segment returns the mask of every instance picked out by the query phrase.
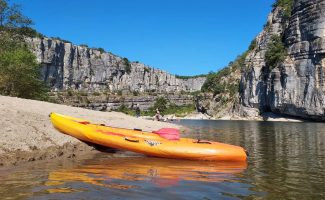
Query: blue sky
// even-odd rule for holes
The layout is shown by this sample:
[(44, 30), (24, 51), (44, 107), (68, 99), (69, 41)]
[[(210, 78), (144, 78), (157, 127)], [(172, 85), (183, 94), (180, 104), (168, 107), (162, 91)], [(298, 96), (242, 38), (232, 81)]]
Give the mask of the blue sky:
[(237, 56), (246, 50), (254, 37), (261, 31), (274, 0), (141, 0), (94, 0), (90, 1), (82, 0), (11, 0), (11, 2), (21, 4), (24, 14), (33, 19), (35, 28), (40, 32), (48, 36), (57, 36), (77, 44), (86, 44), (91, 47), (101, 47), (110, 52), (127, 58), (132, 61), (139, 61), (156, 68), (162, 69), (178, 75), (194, 75), (216, 71), (225, 66)]

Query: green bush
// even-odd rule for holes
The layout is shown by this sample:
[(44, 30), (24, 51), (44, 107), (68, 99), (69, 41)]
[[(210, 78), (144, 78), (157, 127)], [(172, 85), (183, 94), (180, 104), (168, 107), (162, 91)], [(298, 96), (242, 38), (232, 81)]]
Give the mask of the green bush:
[(22, 35), (29, 37), (33, 37), (42, 38), (46, 37), (44, 35), (38, 32), (34, 29), (29, 27), (20, 27), (22, 28), (18, 28), (14, 31), (18, 32), (16, 33)]
[(150, 68), (146, 67), (144, 67), (144, 73), (149, 73), (150, 72)]
[(140, 92), (138, 91), (133, 91), (132, 94), (133, 92), (133, 96), (139, 96)]
[(284, 61), (287, 55), (287, 51), (284, 44), (283, 43), (280, 36), (274, 35), (273, 35), (269, 44), (265, 55), (266, 66), (270, 69), (272, 69), (276, 67), (282, 62)]
[(273, 8), (278, 7), (282, 7), (280, 8), (284, 9), (285, 13), (284, 12), (285, 17), (289, 17), (291, 16), (294, 2), (294, 0), (275, 0), (277, 1), (273, 4)]
[(70, 87), (67, 91), (67, 96), (71, 97), (74, 96), (74, 92)]
[(186, 80), (192, 78), (207, 77), (207, 74), (198, 74), (200, 75), (188, 76), (175, 75), (176, 78), (182, 79)]
[[(45, 83), (41, 79), (40, 65), (37, 62), (36, 57), (28, 48), (26, 43), (21, 35), (17, 35), (15, 31), (3, 31), (7, 29), (2, 29), (0, 36), (0, 94), (5, 95), (14, 96), (24, 98), (42, 100), (48, 100), (48, 89)], [(0, 1), (1, 4), (4, 1)]]
[(154, 107), (156, 109), (158, 108), (160, 112), (164, 114), (164, 112), (167, 108), (168, 100), (163, 97), (159, 97), (155, 100)]
[(131, 64), (127, 58), (123, 58), (123, 61), (125, 66), (125, 70), (127, 74), (130, 74), (131, 72)]
[(120, 104), (122, 105), (116, 110), (119, 112), (120, 112), (130, 115), (135, 116), (135, 111), (131, 109), (124, 104)]
[[(167, 105), (165, 110), (160, 114), (165, 115), (174, 114), (178, 117), (183, 117), (186, 115), (191, 113), (195, 111), (195, 106), (194, 104), (190, 104), (181, 106), (179, 106), (175, 104), (171, 104)], [(146, 116), (154, 116), (156, 113), (155, 106), (151, 107), (147, 110), (145, 111), (141, 111), (141, 115)]]
[(249, 51), (251, 51), (255, 49), (257, 45), (256, 40), (257, 39), (254, 39), (249, 46)]
[(51, 39), (63, 41), (61, 42), (65, 43), (73, 43), (71, 41), (65, 40), (59, 37), (51, 37)]
[(239, 84), (237, 83), (233, 84), (229, 84), (228, 86), (228, 90), (230, 94), (231, 97), (235, 95), (235, 94), (239, 92)]
[(80, 44), (79, 46), (88, 48), (88, 45), (86, 44)]
[(93, 91), (93, 96), (100, 96), (102, 94), (99, 92), (95, 91), (94, 93)]
[(79, 91), (78, 94), (78, 96), (88, 96), (88, 93), (83, 91)]
[(95, 50), (100, 51), (100, 53), (105, 53), (106, 52), (104, 48), (98, 47), (100, 48), (92, 48)]
[(231, 72), (229, 68), (230, 67), (226, 67), (216, 73), (212, 72), (209, 72), (209, 73), (206, 80), (202, 86), (201, 91), (204, 92), (210, 92), (219, 93), (223, 91), (224, 85), (223, 87), (221, 83), (222, 77), (224, 77), (229, 76)]

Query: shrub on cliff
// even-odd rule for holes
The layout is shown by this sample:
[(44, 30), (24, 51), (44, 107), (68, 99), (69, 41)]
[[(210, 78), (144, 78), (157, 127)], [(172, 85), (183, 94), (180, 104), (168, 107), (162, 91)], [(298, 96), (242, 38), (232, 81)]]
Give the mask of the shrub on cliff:
[(131, 65), (130, 61), (126, 58), (123, 58), (123, 61), (125, 66), (125, 70), (127, 74), (130, 74), (131, 72)]
[(231, 71), (230, 71), (229, 67), (226, 67), (216, 73), (212, 72), (209, 72), (209, 73), (206, 80), (202, 86), (201, 91), (204, 92), (213, 92), (214, 94), (218, 94), (223, 92), (224, 91), (224, 87), (222, 83), (221, 84), (222, 77), (226, 77), (226, 76), (230, 75)]
[(295, 0), (276, 0), (276, 1), (273, 5), (274, 9), (276, 7), (281, 7), (284, 11), (285, 18), (286, 17), (290, 17), (292, 12), (294, 1)]
[(270, 68), (268, 69), (272, 69), (276, 67), (282, 62), (284, 61), (287, 55), (287, 51), (284, 44), (283, 43), (281, 37), (276, 35), (273, 35), (269, 44), (266, 52), (265, 57), (266, 66)]

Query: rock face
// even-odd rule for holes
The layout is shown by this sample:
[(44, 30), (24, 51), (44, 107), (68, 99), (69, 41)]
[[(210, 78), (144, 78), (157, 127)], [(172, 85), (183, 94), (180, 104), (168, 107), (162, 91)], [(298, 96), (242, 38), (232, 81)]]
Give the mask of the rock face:
[(161, 70), (152, 68), (141, 63), (135, 62), (129, 62), (128, 60), (112, 54), (89, 48), (82, 46), (78, 46), (55, 39), (45, 38), (29, 38), (27, 41), (36, 55), (38, 60), (42, 65), (42, 72), (44, 80), (48, 82), (53, 90), (57, 91), (71, 88), (75, 90), (92, 91), (113, 91), (124, 90), (144, 92), (149, 91), (161, 92), (198, 91), (205, 81), (204, 77), (184, 79), (178, 79), (173, 75)]
[[(102, 96), (83, 97), (88, 99), (83, 101), (78, 101), (66, 103), (75, 107), (81, 107), (94, 110), (105, 111), (117, 110), (121, 105), (125, 105), (127, 107), (134, 110), (137, 105), (139, 106), (140, 110), (145, 111), (154, 106), (155, 101), (160, 96), (147, 95), (149, 96), (117, 96), (106, 98)], [(163, 94), (164, 98), (169, 102), (176, 105), (181, 106), (193, 104), (194, 100), (193, 95), (183, 95)]]
[[(267, 25), (263, 31), (256, 37), (256, 48), (247, 55), (246, 60), (246, 64), (247, 70), (242, 73), (240, 89), (241, 114), (248, 115), (256, 115), (256, 112), (263, 112), (268, 111), (311, 119), (324, 120), (325, 102), (325, 97), (324, 93), (325, 89), (324, 81), (325, 69), (325, 0), (295, 0), (291, 17), (288, 19), (285, 18), (284, 10), (280, 8), (275, 8), (269, 16)], [(288, 56), (279, 66), (271, 70), (265, 63), (265, 54), (272, 35), (283, 35), (285, 45), (288, 51)]]

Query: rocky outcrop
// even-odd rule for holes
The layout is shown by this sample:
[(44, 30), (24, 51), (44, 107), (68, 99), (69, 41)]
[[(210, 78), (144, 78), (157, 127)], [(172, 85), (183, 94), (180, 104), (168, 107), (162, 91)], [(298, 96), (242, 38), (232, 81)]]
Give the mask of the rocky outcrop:
[[(56, 103), (70, 105), (76, 107), (80, 107), (89, 109), (93, 110), (104, 111), (109, 111), (116, 110), (123, 105), (131, 109), (135, 109), (136, 106), (139, 106), (140, 110), (144, 111), (149, 110), (150, 107), (153, 107), (156, 100), (160, 96), (156, 95), (146, 95), (134, 96), (124, 95), (126, 96), (112, 95), (107, 96), (103, 94), (98, 96), (92, 95), (83, 96), (79, 95), (67, 96), (57, 94), (53, 98)], [(194, 104), (194, 99), (193, 95), (179, 94), (164, 94), (162, 95), (170, 104), (174, 104), (178, 106), (182, 106)]]
[(64, 90), (70, 88), (74, 90), (93, 91), (114, 91), (123, 90), (143, 92), (149, 91), (163, 93), (168, 92), (191, 91), (196, 91), (200, 89), (205, 80), (204, 77), (184, 79), (178, 79), (173, 75), (159, 69), (155, 69), (138, 62), (130, 62), (126, 59), (118, 56), (95, 49), (71, 44), (60, 40), (47, 38), (30, 38), (26, 40), (42, 65), (42, 72), (44, 80), (49, 83), (53, 91)]
[[(255, 38), (254, 43), (245, 54), (245, 61), (241, 68), (241, 74), (238, 100), (233, 102), (227, 101), (221, 106), (222, 99), (213, 96), (209, 101), (205, 100), (200, 102), (200, 106), (206, 108), (208, 114), (217, 117), (222, 117), (226, 115), (232, 118), (248, 118), (255, 119), (265, 112), (270, 112), (309, 119), (321, 120), (325, 120), (325, 27), (325, 0), (293, 0), (292, 12), (288, 15), (287, 11), (292, 9), (279, 6), (274, 8), (268, 17), (267, 22), (262, 32)], [(275, 66), (268, 66), (266, 59), (266, 53), (275, 35), (281, 38), (287, 52), (286, 58)], [(227, 77), (236, 76), (236, 72), (233, 72)]]
[[(255, 108), (256, 111), (262, 112), (267, 111), (301, 117), (321, 120), (325, 119), (324, 111), (325, 109), (324, 83), (325, 51), (325, 0), (295, 0), (291, 17), (286, 22), (282, 8), (275, 8), (269, 16), (267, 26), (256, 38), (257, 43), (257, 47), (254, 51), (250, 52), (246, 59), (248, 70), (242, 74), (241, 85), (241, 101), (244, 110), (248, 108)], [(271, 70), (266, 66), (265, 59), (265, 53), (272, 35), (283, 35), (284, 42), (288, 50), (288, 55), (284, 62), (277, 67)]]

